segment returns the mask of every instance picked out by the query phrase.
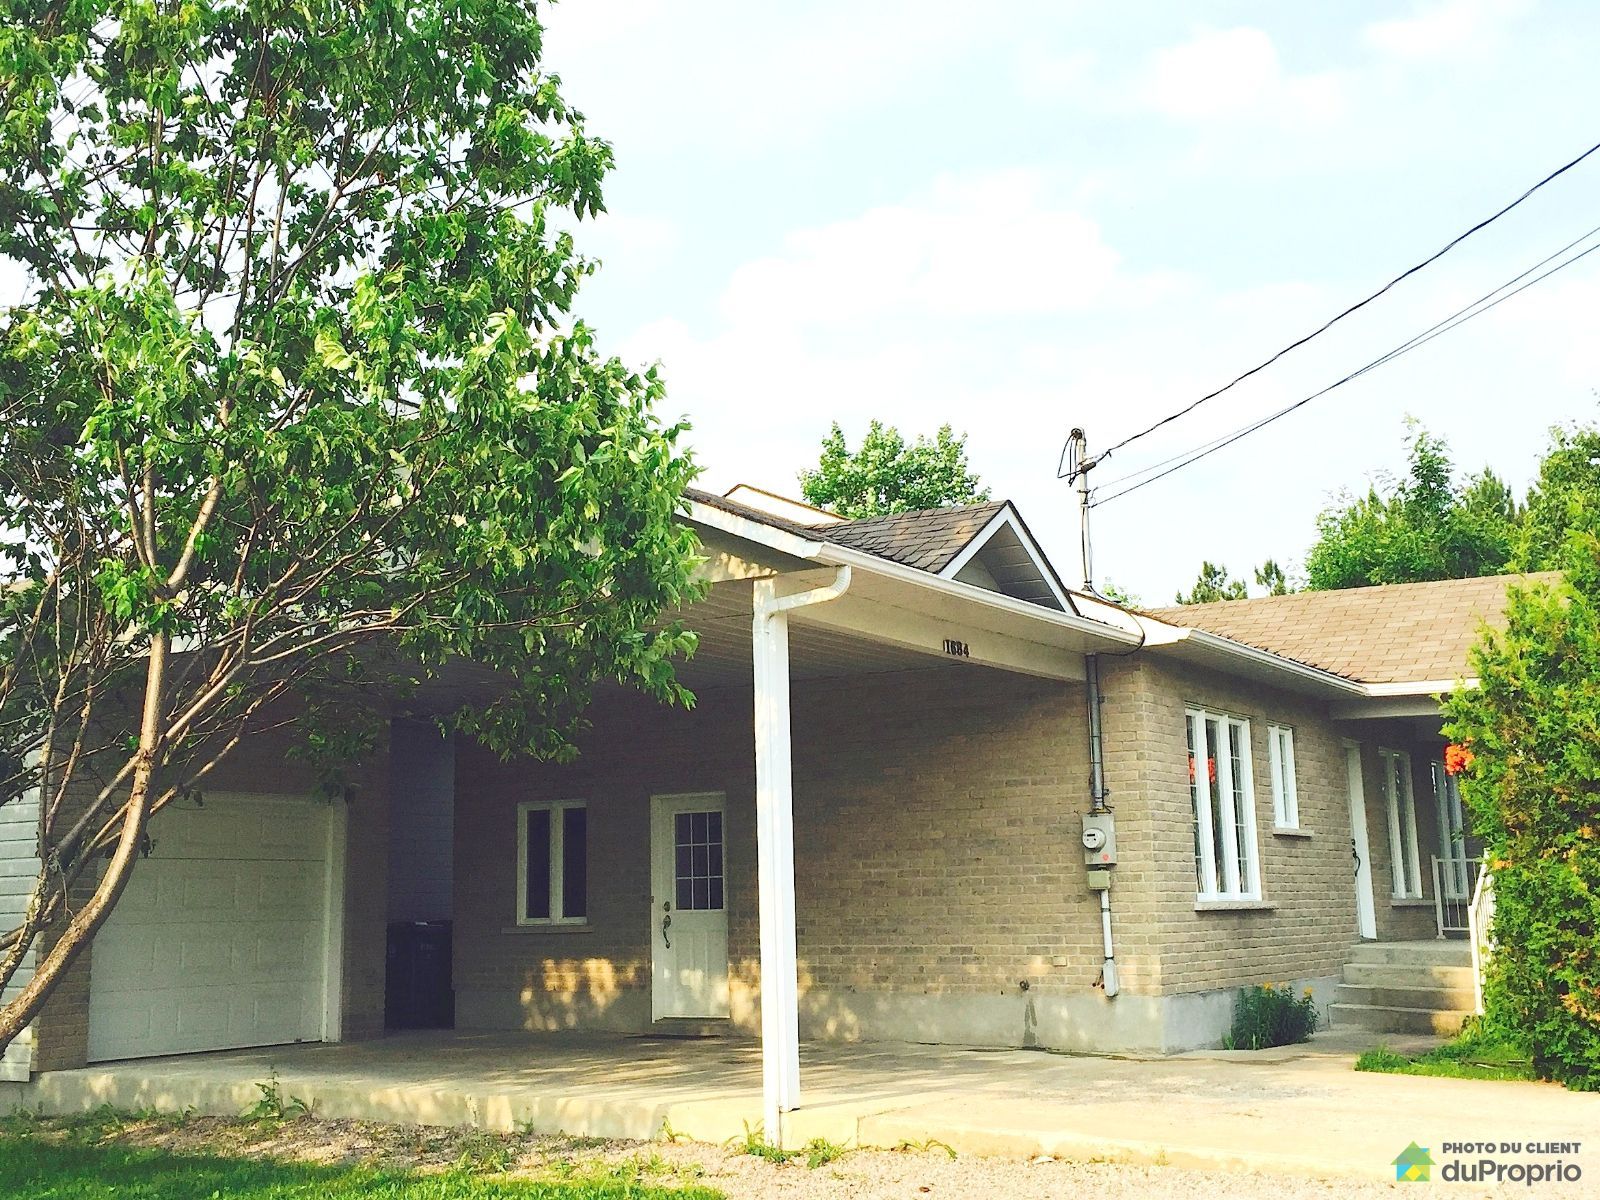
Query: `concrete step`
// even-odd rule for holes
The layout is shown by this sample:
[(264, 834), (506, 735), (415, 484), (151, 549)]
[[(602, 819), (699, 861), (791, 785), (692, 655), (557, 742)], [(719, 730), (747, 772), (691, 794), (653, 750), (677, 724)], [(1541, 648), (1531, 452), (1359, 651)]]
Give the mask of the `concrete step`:
[(1362, 942), (1352, 948), (1348, 962), (1367, 964), (1404, 964), (1471, 967), (1471, 948), (1465, 941), (1451, 940), (1432, 940), (1405, 942)]
[(1333, 1027), (1353, 1027), (1382, 1032), (1429, 1033), (1448, 1037), (1459, 1033), (1463, 1023), (1471, 1013), (1466, 1010), (1440, 1010), (1394, 1007), (1334, 1002), (1330, 1007), (1330, 1022)]
[(1350, 962), (1343, 967), (1343, 981), (1350, 985), (1384, 987), (1430, 987), (1446, 989), (1464, 989), (1470, 993), (1472, 989), (1472, 972), (1470, 966), (1449, 966), (1422, 964), (1379, 963)]
[(1463, 988), (1451, 988), (1406, 986), (1372, 986), (1347, 983), (1337, 985), (1334, 1002), (1353, 1005), (1425, 1010), (1447, 1011), (1472, 1009), (1475, 1003), (1475, 996), (1470, 984)]

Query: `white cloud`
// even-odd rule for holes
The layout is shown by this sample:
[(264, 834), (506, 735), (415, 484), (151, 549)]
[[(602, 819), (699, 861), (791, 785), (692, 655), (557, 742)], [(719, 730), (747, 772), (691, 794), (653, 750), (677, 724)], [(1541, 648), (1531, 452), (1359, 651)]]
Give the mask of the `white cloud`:
[(1494, 46), (1505, 26), (1529, 8), (1528, 0), (1439, 0), (1418, 8), (1412, 16), (1372, 23), (1365, 30), (1366, 41), (1378, 50), (1400, 58), (1415, 59), (1484, 52)]
[(1327, 121), (1343, 112), (1345, 98), (1340, 76), (1331, 72), (1295, 76), (1285, 71), (1270, 35), (1257, 28), (1202, 32), (1187, 43), (1155, 51), (1132, 87), (1141, 105), (1178, 121), (1201, 122), (1241, 118), (1278, 122)]
[(917, 202), (874, 208), (852, 218), (786, 235), (781, 253), (744, 264), (734, 272), (721, 305), (730, 321), (787, 327), (847, 322), (877, 315), (967, 317), (1071, 311), (1104, 299), (1116, 276), (1120, 256), (1102, 240), (1098, 226), (1080, 213), (1053, 205), (1043, 196), (1043, 180), (1029, 172), (1005, 172), (973, 177), (945, 177)]

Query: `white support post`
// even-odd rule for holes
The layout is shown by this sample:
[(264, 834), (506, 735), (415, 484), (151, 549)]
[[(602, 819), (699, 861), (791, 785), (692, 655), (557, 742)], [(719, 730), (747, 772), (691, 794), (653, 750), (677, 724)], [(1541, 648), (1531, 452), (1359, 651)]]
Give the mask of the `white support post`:
[(787, 610), (836, 598), (849, 586), (850, 568), (840, 567), (833, 584), (791, 596), (777, 596), (775, 579), (757, 579), (753, 585), (753, 665), (760, 944), (764, 1135), (773, 1145), (784, 1145), (783, 1114), (799, 1107), (800, 1087), (798, 1044), (798, 979), (796, 947), (790, 696)]

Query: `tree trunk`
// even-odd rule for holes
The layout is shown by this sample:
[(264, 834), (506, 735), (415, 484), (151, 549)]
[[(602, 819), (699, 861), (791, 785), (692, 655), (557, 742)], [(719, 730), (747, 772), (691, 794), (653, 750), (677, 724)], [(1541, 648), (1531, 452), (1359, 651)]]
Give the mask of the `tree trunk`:
[(105, 921), (125, 887), (142, 848), (153, 792), (153, 783), (165, 735), (165, 695), (170, 636), (164, 632), (152, 635), (140, 732), (123, 827), (114, 852), (90, 900), (74, 914), (63, 933), (36, 964), (31, 978), (14, 999), (0, 1008), (0, 1054), (36, 1016), (56, 984)]

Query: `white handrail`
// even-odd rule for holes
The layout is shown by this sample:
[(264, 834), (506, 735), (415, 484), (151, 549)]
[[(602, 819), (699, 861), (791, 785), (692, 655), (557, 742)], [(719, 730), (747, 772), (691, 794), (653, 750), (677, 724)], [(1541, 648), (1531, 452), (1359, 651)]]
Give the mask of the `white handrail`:
[(1483, 980), (1486, 961), (1493, 948), (1490, 933), (1495, 907), (1493, 881), (1486, 861), (1480, 865), (1468, 911), (1468, 930), (1471, 950), (1475, 1011), (1478, 1015), (1484, 1014)]

